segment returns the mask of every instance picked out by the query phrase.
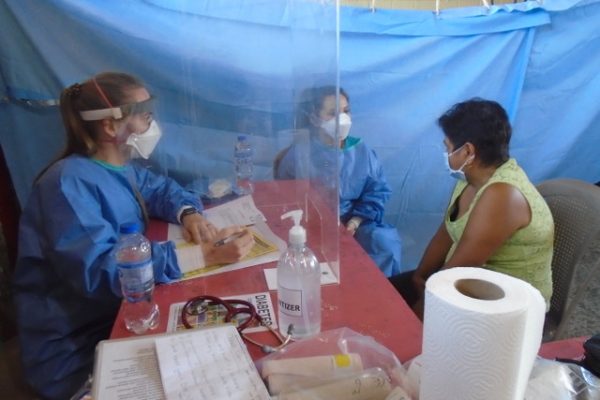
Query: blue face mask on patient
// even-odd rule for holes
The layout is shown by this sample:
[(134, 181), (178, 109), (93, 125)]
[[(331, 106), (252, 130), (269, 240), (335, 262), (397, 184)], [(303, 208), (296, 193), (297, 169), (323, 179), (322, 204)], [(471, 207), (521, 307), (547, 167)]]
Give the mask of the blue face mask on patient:
[(448, 169), (450, 176), (458, 180), (462, 180), (465, 181), (466, 179), (465, 172), (464, 174), (463, 169), (466, 165), (469, 160), (469, 159), (465, 160), (465, 162), (457, 169), (453, 169), (450, 165), (449, 160), (450, 156), (451, 156), (463, 147), (464, 145), (460, 147), (449, 153), (444, 151), (446, 168)]

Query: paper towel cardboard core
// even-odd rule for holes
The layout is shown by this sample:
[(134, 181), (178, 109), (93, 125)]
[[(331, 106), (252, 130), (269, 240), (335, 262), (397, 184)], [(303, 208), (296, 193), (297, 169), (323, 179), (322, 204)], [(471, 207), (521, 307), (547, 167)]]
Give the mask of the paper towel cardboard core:
[(505, 297), (505, 292), (501, 287), (491, 282), (479, 279), (459, 279), (454, 284), (455, 288), (462, 294), (468, 297), (481, 300), (498, 300)]

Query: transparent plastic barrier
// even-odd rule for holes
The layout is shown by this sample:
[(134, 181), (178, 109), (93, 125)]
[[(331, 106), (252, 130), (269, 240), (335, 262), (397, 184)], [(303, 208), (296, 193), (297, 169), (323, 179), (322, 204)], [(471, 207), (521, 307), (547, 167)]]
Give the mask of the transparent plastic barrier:
[[(253, 149), (255, 192), (253, 196), (260, 209), (269, 210), (269, 225), (280, 224), (279, 215), (295, 207), (303, 208), (308, 231), (308, 244), (322, 262), (328, 262), (339, 279), (339, 221), (338, 170), (336, 148), (332, 149), (333, 161), (319, 168), (318, 176), (306, 174), (275, 181), (275, 169), (282, 156), (298, 141), (307, 140), (310, 134), (306, 116), (307, 93), (317, 87), (336, 86), (338, 73), (338, 34), (336, 21), (339, 10), (335, 1), (274, 0), (270, 1), (239, 2), (237, 11), (231, 10), (231, 2), (206, 2), (205, 7), (187, 2), (176, 3), (154, 0), (173, 33), (162, 38), (168, 44), (166, 52), (173, 60), (165, 62), (172, 68), (144, 79), (157, 99), (158, 114), (164, 135), (151, 159), (145, 162), (147, 166), (171, 177), (206, 200), (209, 186), (217, 180), (228, 181), (235, 189), (234, 148), (238, 135), (246, 135)], [(319, 163), (312, 150), (301, 154), (297, 162), (304, 165)], [(288, 225), (281, 233), (275, 232), (286, 241)], [(165, 48), (164, 43), (155, 42), (151, 44)], [(142, 69), (131, 73), (145, 74)]]

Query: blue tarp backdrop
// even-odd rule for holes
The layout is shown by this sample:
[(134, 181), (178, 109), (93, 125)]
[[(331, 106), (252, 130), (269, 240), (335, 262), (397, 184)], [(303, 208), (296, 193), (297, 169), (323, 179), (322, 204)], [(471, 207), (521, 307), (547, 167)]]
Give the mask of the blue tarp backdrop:
[[(165, 172), (186, 182), (199, 177), (205, 180), (232, 175), (231, 152), (236, 132), (253, 133), (257, 154), (257, 179), (271, 179), (272, 158), (289, 143), (294, 125), (294, 101), (302, 89), (316, 84), (335, 84), (338, 70), (341, 85), (350, 95), (353, 120), (351, 135), (362, 137), (380, 157), (393, 191), (385, 219), (398, 227), (403, 241), (403, 268), (412, 269), (441, 220), (453, 182), (444, 169), (442, 135), (435, 120), (454, 103), (476, 96), (497, 100), (506, 108), (515, 127), (510, 151), (535, 182), (557, 177), (572, 177), (596, 183), (600, 175), (600, 0), (550, 0), (498, 6), (445, 10), (438, 14), (422, 11), (340, 8), (339, 21), (333, 4), (295, 0), (102, 1), (60, 0), (0, 0), (0, 139), (21, 204), (26, 201), (33, 178), (59, 151), (65, 141), (57, 108), (43, 101), (56, 100), (62, 88), (104, 70), (125, 70), (141, 77), (159, 98), (157, 117), (165, 134), (156, 158)], [(339, 25), (339, 47), (335, 33)]]

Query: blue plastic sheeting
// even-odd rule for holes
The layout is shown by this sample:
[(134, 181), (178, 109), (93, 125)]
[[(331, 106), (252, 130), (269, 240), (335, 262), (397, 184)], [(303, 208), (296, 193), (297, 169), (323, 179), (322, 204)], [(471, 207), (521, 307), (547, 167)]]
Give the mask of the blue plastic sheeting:
[[(218, 0), (178, 1), (156, 0), (141, 1), (5, 0), (0, 2), (0, 77), (4, 82), (0, 94), (10, 97), (11, 103), (0, 103), (0, 137), (21, 203), (27, 197), (33, 177), (63, 145), (63, 135), (56, 109), (42, 109), (15, 99), (55, 99), (61, 88), (103, 70), (123, 69), (142, 77), (159, 97), (158, 118), (165, 132), (156, 158), (171, 175), (189, 180), (189, 171), (199, 171), (193, 177), (203, 181), (230, 175), (232, 142), (239, 131), (255, 133), (259, 179), (269, 179), (274, 155), (292, 139), (294, 100), (301, 88), (321, 83), (335, 83), (337, 62), (335, 37), (336, 19), (335, 7), (323, 7), (319, 2)], [(393, 193), (386, 211), (386, 221), (398, 226), (403, 240), (405, 269), (413, 268), (441, 219), (453, 182), (444, 169), (441, 131), (434, 122), (451, 104), (476, 96), (498, 100), (507, 110), (514, 124), (511, 152), (535, 182), (556, 177), (571, 177), (593, 182), (600, 180), (600, 24), (600, 0), (550, 0), (509, 5), (444, 10), (439, 14), (422, 11), (342, 8), (340, 12), (341, 41), (339, 64), (342, 85), (350, 94), (353, 116), (352, 136), (360, 136), (379, 154)]]
[[(533, 15), (531, 22), (540, 25), (526, 29), (510, 30), (509, 25), (497, 30), (492, 21), (484, 29), (491, 34), (476, 35), (473, 29), (480, 21), (502, 16), (502, 24), (509, 22), (500, 12), (490, 16), (438, 19), (429, 15), (429, 25), (442, 24), (451, 19), (454, 28), (464, 24), (465, 37), (436, 36), (439, 30), (450, 31), (449, 27), (432, 30), (431, 37), (421, 30), (421, 36), (381, 34), (391, 31), (375, 19), (380, 10), (371, 15), (371, 23), (378, 36), (341, 32), (341, 82), (351, 95), (354, 121), (352, 134), (364, 137), (381, 158), (394, 194), (387, 208), (387, 220), (399, 227), (403, 241), (405, 269), (416, 265), (429, 239), (441, 221), (441, 213), (447, 204), (453, 182), (444, 169), (441, 141), (443, 137), (435, 122), (436, 118), (453, 103), (475, 96), (495, 99), (505, 106), (515, 125), (511, 151), (535, 182), (554, 177), (567, 176), (595, 182), (600, 178), (600, 162), (598, 158), (600, 135), (599, 107), (600, 91), (600, 51), (598, 21), (600, 17), (600, 4), (596, 2), (559, 12), (543, 12), (540, 8), (524, 13), (511, 14), (514, 26), (526, 26), (521, 20)], [(390, 25), (398, 26), (401, 18), (391, 19)], [(386, 11), (399, 17), (411, 13)], [(371, 11), (360, 10), (367, 18)], [(424, 19), (424, 12), (415, 13)]]
[[(127, 2), (117, 1), (91, 2), (69, 1), (38, 2), (29, 0), (1, 2), (0, 26), (8, 26), (10, 35), (2, 36), (0, 52), (4, 52), (2, 70), (8, 78), (7, 91), (15, 99), (55, 99), (63, 87), (104, 70), (125, 70), (142, 77), (159, 100), (158, 119), (167, 134), (161, 144), (158, 158), (166, 161), (170, 172), (202, 171), (203, 176), (212, 178), (231, 171), (231, 151), (236, 134), (242, 129), (258, 131), (257, 145), (269, 142), (269, 146), (258, 146), (259, 176), (270, 175), (275, 144), (283, 148), (284, 142), (265, 140), (276, 128), (288, 143), (290, 136), (284, 130), (292, 127), (296, 93), (318, 82), (334, 83), (337, 66), (335, 25), (336, 7), (296, 1), (239, 2), (240, 10), (233, 12), (230, 1), (186, 3), (186, 13), (178, 9), (178, 2)], [(62, 143), (61, 127), (53, 126), (49, 133), (39, 133), (33, 146), (40, 152), (39, 163), (24, 165), (30, 176), (51, 158), (49, 151), (57, 152)], [(21, 202), (26, 196), (30, 180), (16, 183)], [(271, 25), (262, 21), (267, 15), (273, 19)], [(30, 131), (26, 125), (15, 130)], [(244, 15), (250, 16), (247, 20), (239, 20)]]

